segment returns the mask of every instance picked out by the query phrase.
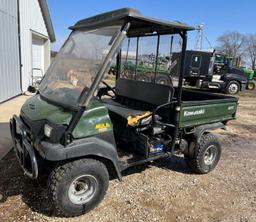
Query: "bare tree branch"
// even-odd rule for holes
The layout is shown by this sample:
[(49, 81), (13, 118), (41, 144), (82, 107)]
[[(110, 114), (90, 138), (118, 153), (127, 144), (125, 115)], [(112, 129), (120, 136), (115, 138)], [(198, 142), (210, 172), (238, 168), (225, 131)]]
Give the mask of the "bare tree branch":
[(256, 62), (256, 34), (251, 34), (246, 37), (246, 45), (247, 55), (250, 61), (251, 69), (255, 70)]
[(219, 45), (217, 48), (218, 51), (232, 57), (237, 58), (243, 56), (245, 52), (245, 43), (246, 37), (242, 34), (238, 32), (227, 32), (220, 36), (217, 41), (218, 41)]

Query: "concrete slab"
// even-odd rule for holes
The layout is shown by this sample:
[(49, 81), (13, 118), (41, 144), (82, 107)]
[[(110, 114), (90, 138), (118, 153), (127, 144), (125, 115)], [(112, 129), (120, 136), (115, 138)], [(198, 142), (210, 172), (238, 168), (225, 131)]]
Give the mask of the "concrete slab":
[(8, 101), (0, 104), (0, 160), (10, 151), (12, 147), (12, 143), (11, 138), (9, 127), (9, 121), (11, 117), (15, 114), (19, 114), (22, 104), (30, 97), (28, 96), (22, 95)]

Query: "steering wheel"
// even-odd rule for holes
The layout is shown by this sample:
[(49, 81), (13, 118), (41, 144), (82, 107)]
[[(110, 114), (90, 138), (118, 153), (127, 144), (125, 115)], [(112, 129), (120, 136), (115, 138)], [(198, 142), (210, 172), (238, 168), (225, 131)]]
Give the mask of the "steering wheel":
[(111, 87), (109, 84), (104, 81), (101, 82), (107, 87), (107, 89), (111, 91), (115, 94), (116, 94), (115, 89), (115, 87)]
[[(101, 88), (99, 91), (97, 96), (100, 98), (104, 95), (111, 96), (109, 97), (114, 98), (116, 94), (115, 91), (115, 87), (112, 87), (104, 81), (101, 82), (107, 87), (105, 88)], [(112, 91), (114, 94), (114, 96), (110, 94), (109, 95), (109, 91)]]

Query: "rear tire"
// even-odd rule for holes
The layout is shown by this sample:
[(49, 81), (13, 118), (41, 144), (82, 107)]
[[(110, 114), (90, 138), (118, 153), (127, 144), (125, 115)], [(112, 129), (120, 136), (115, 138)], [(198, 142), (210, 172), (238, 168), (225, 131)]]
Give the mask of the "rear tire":
[(93, 159), (83, 159), (70, 162), (65, 164), (54, 169), (50, 175), (48, 183), (49, 189), (53, 204), (58, 214), (64, 216), (69, 217), (74, 216), (78, 216), (83, 214), (94, 208), (103, 198), (107, 190), (109, 182), (109, 177), (108, 172), (105, 165), (101, 162)]
[(193, 157), (185, 156), (185, 159), (189, 167), (196, 173), (200, 174), (204, 174), (208, 173), (214, 169), (217, 165), (219, 161), (221, 154), (221, 147), (219, 142), (216, 136), (210, 133), (208, 133), (202, 135), (194, 151), (194, 155)]
[(255, 82), (248, 82), (247, 87), (248, 90), (254, 90), (255, 88)]
[(158, 84), (167, 85), (171, 85), (171, 78), (167, 75), (169, 74), (163, 75), (165, 74), (158, 74), (156, 78), (156, 83)]
[(237, 94), (240, 90), (240, 84), (236, 81), (230, 81), (227, 85), (225, 91), (226, 94), (230, 94), (233, 95)]
[(137, 78), (137, 80), (145, 82), (151, 82), (151, 77), (150, 79), (151, 74), (150, 73), (148, 74), (139, 74)]

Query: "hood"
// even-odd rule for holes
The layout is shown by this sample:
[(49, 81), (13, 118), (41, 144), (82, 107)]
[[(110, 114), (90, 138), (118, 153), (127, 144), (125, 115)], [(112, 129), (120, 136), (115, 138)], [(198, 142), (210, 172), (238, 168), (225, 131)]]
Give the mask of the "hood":
[(43, 120), (47, 120), (53, 123), (60, 124), (67, 124), (70, 122), (73, 113), (70, 111), (64, 110), (62, 107), (56, 106), (47, 102), (44, 100), (42, 100), (39, 94), (36, 95), (28, 99), (23, 105), (21, 109), (21, 112), (28, 118), (33, 121)]
[(231, 66), (229, 69), (229, 73), (237, 74), (243, 76), (245, 76), (245, 73), (243, 69), (238, 68), (234, 66)]

